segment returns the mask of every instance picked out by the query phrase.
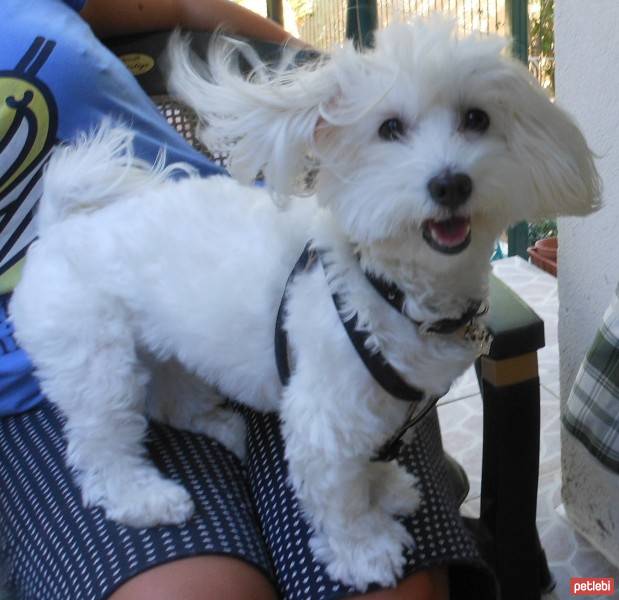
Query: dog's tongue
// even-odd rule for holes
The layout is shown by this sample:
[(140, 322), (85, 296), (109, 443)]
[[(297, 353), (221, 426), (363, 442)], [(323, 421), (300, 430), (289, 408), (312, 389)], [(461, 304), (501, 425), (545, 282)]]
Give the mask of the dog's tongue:
[(462, 217), (454, 217), (447, 220), (439, 221), (429, 220), (427, 224), (433, 239), (443, 246), (450, 247), (455, 247), (464, 242), (469, 234), (470, 230), (470, 219)]

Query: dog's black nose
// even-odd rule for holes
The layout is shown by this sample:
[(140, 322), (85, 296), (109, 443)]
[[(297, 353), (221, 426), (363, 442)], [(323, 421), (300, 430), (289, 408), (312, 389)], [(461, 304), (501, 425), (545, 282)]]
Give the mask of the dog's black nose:
[(428, 190), (433, 200), (442, 205), (449, 208), (455, 208), (466, 202), (472, 193), (473, 183), (470, 177), (463, 173), (457, 173), (453, 174), (449, 171), (444, 172), (431, 178), (428, 183)]

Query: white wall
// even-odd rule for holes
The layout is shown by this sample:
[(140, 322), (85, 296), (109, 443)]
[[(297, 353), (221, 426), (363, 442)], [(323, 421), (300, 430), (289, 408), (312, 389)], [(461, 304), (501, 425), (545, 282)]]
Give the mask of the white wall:
[(619, 280), (619, 0), (555, 0), (556, 83), (557, 101), (575, 117), (581, 126), (592, 149), (601, 156), (597, 163), (604, 183), (604, 207), (598, 214), (584, 219), (560, 219), (559, 224), (559, 299), (560, 303), (559, 336), (562, 405), (566, 400), (574, 378)]
[[(561, 378), (561, 406), (565, 405), (574, 379), (619, 280), (619, 0), (555, 0), (556, 86), (558, 102), (575, 116), (582, 127), (592, 149), (599, 155), (598, 166), (604, 184), (603, 209), (595, 215), (584, 219), (564, 219), (559, 221), (559, 342)], [(562, 497), (566, 513), (577, 530), (583, 535), (614, 564), (619, 565), (619, 477), (599, 463), (575, 437), (561, 429)]]

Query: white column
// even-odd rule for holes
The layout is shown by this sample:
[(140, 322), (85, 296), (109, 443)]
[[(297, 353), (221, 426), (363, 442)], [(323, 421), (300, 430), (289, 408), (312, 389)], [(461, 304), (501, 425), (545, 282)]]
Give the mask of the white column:
[[(561, 375), (561, 406), (565, 404), (578, 369), (599, 326), (604, 312), (619, 281), (619, 2), (615, 0), (555, 0), (556, 93), (558, 103), (573, 114), (583, 129), (590, 146), (600, 157), (597, 162), (604, 185), (604, 207), (599, 213), (585, 219), (568, 218), (559, 220), (559, 343)], [(578, 529), (583, 533), (614, 562), (619, 564), (619, 476), (613, 475), (592, 458), (579, 442), (563, 431), (562, 436), (563, 499), (569, 516)]]

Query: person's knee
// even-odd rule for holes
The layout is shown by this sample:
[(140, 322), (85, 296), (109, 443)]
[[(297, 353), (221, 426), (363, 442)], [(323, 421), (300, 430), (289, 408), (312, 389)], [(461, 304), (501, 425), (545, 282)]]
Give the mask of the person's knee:
[(409, 600), (413, 598), (416, 600), (449, 600), (448, 570), (445, 568), (436, 568), (430, 570), (418, 572), (404, 579), (394, 588), (379, 591), (352, 597), (348, 600)]
[(168, 600), (179, 598), (186, 600), (244, 600), (274, 600), (278, 597), (270, 581), (255, 568), (241, 560), (220, 556), (199, 556), (191, 558), (173, 561), (141, 573), (124, 584), (111, 596), (109, 600)]

